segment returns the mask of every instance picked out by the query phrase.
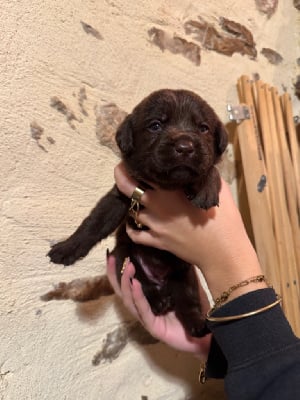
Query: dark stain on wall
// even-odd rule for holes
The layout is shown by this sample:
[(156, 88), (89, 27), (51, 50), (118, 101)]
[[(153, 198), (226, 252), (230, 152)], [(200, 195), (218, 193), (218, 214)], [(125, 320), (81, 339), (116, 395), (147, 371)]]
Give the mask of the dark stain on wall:
[(51, 107), (52, 107), (62, 114), (65, 115), (68, 123), (72, 129), (75, 129), (75, 127), (72, 121), (75, 120), (79, 121), (78, 120), (74, 113), (69, 107), (64, 104), (62, 100), (60, 100), (57, 96), (54, 96), (50, 99), (50, 103)]
[(84, 31), (88, 34), (93, 36), (97, 39), (99, 40), (103, 40), (103, 38), (99, 31), (90, 25), (82, 21), (80, 21), (81, 24)]
[(88, 116), (88, 112), (86, 110), (84, 106), (84, 103), (87, 99), (86, 91), (85, 87), (81, 87), (79, 92), (78, 99), (79, 106), (80, 110), (84, 116)]
[(276, 12), (278, 4), (278, 0), (255, 0), (256, 6), (259, 11), (267, 15), (269, 19), (275, 12)]
[(138, 343), (141, 345), (147, 345), (154, 344), (158, 343), (158, 340), (152, 337), (142, 326), (138, 321), (132, 321), (121, 325), (113, 331), (108, 333), (104, 339), (102, 349), (93, 357), (92, 364), (96, 366), (102, 363), (111, 362), (118, 358), (120, 354), (126, 346), (129, 341), (133, 341)]
[(219, 25), (221, 29), (218, 30), (214, 25), (206, 21), (201, 17), (199, 15), (198, 20), (190, 20), (183, 24), (187, 35), (192, 35), (195, 40), (199, 41), (204, 48), (218, 52), (227, 56), (231, 56), (235, 53), (239, 53), (242, 55), (246, 55), (255, 60), (257, 55), (256, 45), (254, 41), (252, 33), (244, 26), (234, 21), (222, 17), (219, 21)]
[(126, 327), (121, 326), (111, 332), (109, 332), (103, 342), (103, 347), (99, 352), (95, 354), (92, 360), (92, 365), (96, 366), (102, 363), (111, 362), (118, 358), (120, 354), (127, 344), (128, 340), (128, 333)]
[(296, 83), (294, 85), (295, 91), (295, 95), (300, 101), (300, 75), (298, 75), (296, 79)]
[(201, 51), (200, 47), (196, 44), (188, 41), (176, 35), (171, 36), (170, 34), (161, 29), (153, 27), (148, 32), (151, 42), (157, 46), (163, 51), (167, 50), (174, 54), (180, 54), (192, 62), (196, 65), (200, 65), (201, 57), (200, 53)]
[(55, 144), (55, 138), (54, 140), (51, 136), (47, 136), (47, 138), (46, 138), (49, 143), (51, 144)]
[(261, 54), (264, 55), (271, 64), (276, 65), (280, 64), (283, 60), (283, 58), (279, 53), (272, 49), (268, 48), (264, 48), (261, 50)]
[(32, 138), (35, 140), (39, 148), (43, 150), (44, 152), (48, 152), (46, 148), (40, 143), (42, 136), (44, 132), (44, 128), (41, 127), (36, 121), (32, 121), (30, 124), (30, 129)]

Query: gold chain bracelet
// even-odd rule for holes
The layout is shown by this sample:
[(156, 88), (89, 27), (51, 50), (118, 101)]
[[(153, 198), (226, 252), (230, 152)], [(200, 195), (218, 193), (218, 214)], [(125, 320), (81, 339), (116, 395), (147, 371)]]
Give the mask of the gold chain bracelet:
[(253, 277), (252, 277), (242, 281), (232, 286), (226, 291), (225, 291), (215, 300), (215, 304), (214, 305), (208, 313), (209, 315), (226, 302), (230, 296), (233, 291), (237, 289), (248, 285), (251, 283), (258, 283), (265, 282), (270, 288), (270, 286), (266, 279), (264, 275), (258, 275)]

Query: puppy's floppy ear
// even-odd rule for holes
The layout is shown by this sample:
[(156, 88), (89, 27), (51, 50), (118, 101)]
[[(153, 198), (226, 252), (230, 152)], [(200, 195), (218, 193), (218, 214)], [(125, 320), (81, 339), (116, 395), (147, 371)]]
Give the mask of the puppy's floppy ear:
[(226, 148), (228, 143), (228, 134), (225, 127), (221, 121), (219, 121), (216, 127), (215, 132), (215, 152), (217, 157), (222, 155)]
[(122, 154), (128, 154), (133, 151), (133, 132), (131, 118), (131, 114), (129, 114), (120, 125), (117, 130), (116, 135), (116, 141), (120, 149)]

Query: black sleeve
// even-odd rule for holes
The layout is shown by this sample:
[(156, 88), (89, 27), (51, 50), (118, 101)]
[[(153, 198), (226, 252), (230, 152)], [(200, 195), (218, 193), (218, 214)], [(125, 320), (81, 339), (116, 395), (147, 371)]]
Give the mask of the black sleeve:
[[(218, 378), (225, 376), (225, 389), (229, 400), (246, 400), (251, 399), (255, 400), (300, 399), (300, 341), (294, 334), (279, 305), (268, 310), (250, 317), (224, 323), (208, 322), (208, 326), (213, 334), (213, 340), (207, 364), (207, 376)], [(213, 313), (214, 317), (232, 316), (253, 311), (270, 304), (276, 300), (276, 295), (273, 289), (267, 288), (247, 293), (222, 306)]]

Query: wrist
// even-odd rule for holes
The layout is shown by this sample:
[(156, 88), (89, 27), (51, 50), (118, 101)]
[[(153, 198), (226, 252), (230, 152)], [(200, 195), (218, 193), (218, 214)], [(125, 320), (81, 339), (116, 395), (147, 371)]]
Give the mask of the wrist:
[[(256, 275), (248, 278), (238, 283), (231, 286), (226, 290), (222, 292), (220, 296), (214, 299), (214, 304), (212, 308), (208, 311), (207, 315), (207, 319), (211, 321), (211, 314), (221, 307), (225, 305), (227, 301), (231, 301), (240, 296), (252, 291), (251, 286), (250, 285), (255, 284), (258, 286), (258, 289), (263, 289), (267, 287), (270, 287), (264, 275), (260, 274), (261, 275)], [(249, 286), (251, 288), (246, 291), (244, 289)]]
[[(222, 254), (223, 257), (216, 257), (209, 267), (205, 266), (199, 266), (202, 272), (206, 281), (207, 285), (214, 300), (221, 296), (223, 292), (228, 291), (231, 287), (236, 285), (253, 277), (258, 276), (263, 274), (261, 267), (254, 249), (251, 246), (245, 250), (237, 252), (237, 254), (230, 253), (230, 256), (224, 258), (224, 251)], [(237, 288), (230, 293), (230, 300), (252, 291), (259, 289), (268, 287), (268, 284), (264, 281), (258, 281), (254, 282), (250, 282)]]

